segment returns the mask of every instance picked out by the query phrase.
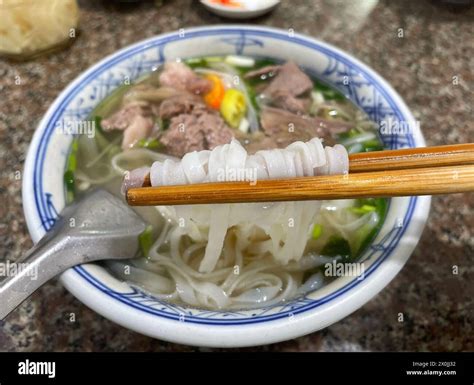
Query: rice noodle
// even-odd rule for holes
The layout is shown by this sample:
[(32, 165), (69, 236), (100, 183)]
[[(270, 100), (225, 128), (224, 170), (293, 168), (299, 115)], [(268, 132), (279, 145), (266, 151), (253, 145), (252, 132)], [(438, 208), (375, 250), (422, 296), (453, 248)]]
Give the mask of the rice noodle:
[[(255, 178), (284, 178), (298, 176), (312, 176), (318, 174), (340, 174), (348, 172), (348, 160), (347, 153), (343, 147), (338, 145), (324, 148), (319, 139), (315, 138), (306, 143), (296, 142), (284, 149), (279, 149), (260, 151), (253, 155), (249, 155), (236, 139), (229, 144), (219, 146), (211, 151), (193, 152), (184, 156), (182, 161), (165, 160), (153, 163), (150, 170), (150, 179), (152, 186), (223, 181), (228, 179), (225, 171), (249, 169), (249, 165), (256, 167)], [(261, 244), (261, 252), (268, 252), (279, 262), (285, 264), (292, 260), (299, 260), (303, 254), (309, 229), (319, 210), (319, 202), (290, 202), (275, 205), (262, 211), (262, 205), (228, 205), (176, 207), (174, 220), (184, 222), (183, 235), (188, 235), (195, 241), (208, 242), (199, 269), (200, 273), (213, 271), (219, 259), (228, 229), (235, 226), (239, 239), (244, 239), (246, 235), (249, 244), (253, 243), (251, 237), (240, 232), (240, 226), (251, 222), (262, 230), (269, 238), (267, 242)], [(260, 213), (257, 217), (249, 213), (250, 209), (254, 213)]]
[[(267, 203), (181, 206), (157, 208), (166, 220), (166, 224), (150, 250), (147, 262), (140, 267), (175, 283), (176, 290), (172, 293), (167, 286), (158, 292), (159, 296), (177, 298), (186, 304), (209, 308), (251, 308), (271, 305), (298, 294), (303, 283), (303, 272), (317, 267), (334, 259), (306, 252), (306, 245), (313, 225), (320, 214), (321, 202), (286, 202), (282, 203)], [(217, 147), (211, 151), (203, 151), (186, 154), (182, 160), (162, 159), (153, 163), (150, 169), (150, 179), (153, 186), (177, 184), (210, 182), (222, 180), (220, 173), (223, 169), (233, 170), (255, 168), (259, 179), (347, 172), (348, 164), (347, 153), (342, 146), (324, 147), (319, 139), (315, 138), (306, 143), (296, 142), (284, 149), (260, 151), (250, 156), (236, 139), (228, 144)], [(133, 275), (127, 278), (133, 282), (136, 278), (143, 288), (157, 290), (158, 286), (147, 283), (147, 276), (134, 277)], [(305, 288), (318, 288), (322, 281), (320, 276), (313, 274), (305, 283)], [(149, 157), (147, 152), (125, 155), (129, 157)], [(120, 168), (120, 157), (114, 161), (116, 170)]]
[(348, 172), (349, 163), (347, 152), (343, 146), (337, 144), (333, 147), (323, 147), (321, 142), (318, 138), (314, 138), (308, 142), (294, 142), (285, 149), (261, 150), (252, 155), (248, 155), (246, 151), (238, 141), (234, 139), (228, 144), (218, 146), (211, 151), (192, 152), (185, 155), (181, 161), (174, 161), (170, 159), (153, 163), (150, 170), (150, 178), (152, 186), (213, 182), (229, 180), (229, 174), (240, 172), (245, 177), (249, 178), (251, 172), (255, 172), (254, 179), (282, 178), (298, 176), (310, 176), (332, 174), (344, 174)]

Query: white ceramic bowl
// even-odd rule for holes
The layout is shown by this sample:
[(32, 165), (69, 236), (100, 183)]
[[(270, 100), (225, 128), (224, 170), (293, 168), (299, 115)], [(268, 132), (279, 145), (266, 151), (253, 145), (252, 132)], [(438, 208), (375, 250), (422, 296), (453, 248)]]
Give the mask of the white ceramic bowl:
[[(339, 89), (377, 121), (390, 119), (394, 122), (413, 122), (413, 116), (397, 93), (376, 73), (353, 57), (332, 46), (301, 35), (288, 35), (288, 31), (248, 26), (213, 26), (186, 30), (185, 34), (172, 33), (155, 37), (126, 48), (104, 59), (80, 76), (65, 89), (49, 109), (36, 131), (27, 156), (23, 187), (24, 211), (31, 236), (36, 243), (53, 224), (54, 220), (65, 204), (65, 190), (63, 176), (72, 138), (55, 129), (57, 121), (84, 120), (97, 103), (121, 83), (125, 77), (137, 78), (165, 60), (206, 55), (238, 54), (269, 57), (280, 60), (292, 59), (316, 77)], [(358, 309), (387, 285), (400, 270), (412, 252), (420, 236), (429, 212), (430, 197), (392, 198), (385, 224), (376, 239), (364, 255), (365, 278), (342, 277), (321, 289), (280, 305), (255, 310), (221, 312), (190, 308), (164, 302), (139, 291), (116, 279), (101, 267), (93, 264), (80, 266), (66, 271), (60, 278), (68, 290), (86, 305), (116, 323), (146, 335), (178, 343), (203, 346), (230, 347), (260, 345), (294, 338), (328, 326)], [(413, 124), (411, 133), (402, 135), (384, 135), (383, 140), (388, 148), (424, 146), (425, 142), (419, 129)]]
[(242, 1), (244, 7), (233, 7), (219, 4), (213, 2), (209, 0), (201, 0), (201, 3), (210, 11), (222, 17), (230, 18), (235, 19), (246, 19), (255, 18), (269, 12), (275, 8), (280, 2), (280, 0)]

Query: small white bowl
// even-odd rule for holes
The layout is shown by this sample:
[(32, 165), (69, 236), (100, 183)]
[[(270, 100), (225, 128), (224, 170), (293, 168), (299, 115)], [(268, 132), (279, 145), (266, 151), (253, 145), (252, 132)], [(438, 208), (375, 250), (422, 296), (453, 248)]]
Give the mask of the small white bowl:
[[(39, 124), (29, 149), (25, 167), (23, 186), (24, 211), (31, 236), (36, 243), (53, 224), (57, 214), (65, 206), (65, 189), (63, 177), (73, 137), (56, 129), (58, 122), (69, 125), (72, 120), (84, 120), (98, 103), (127, 77), (136, 79), (164, 61), (178, 58), (226, 54), (267, 57), (279, 60), (293, 60), (315, 77), (340, 90), (378, 122), (387, 121), (409, 124), (411, 131), (382, 137), (387, 148), (419, 147), (425, 145), (424, 139), (410, 112), (398, 94), (376, 73), (353, 57), (330, 45), (302, 35), (289, 35), (287, 31), (260, 27), (232, 25), (205, 27), (186, 30), (186, 34), (175, 32), (151, 38), (123, 49), (102, 60), (73, 81), (58, 97)], [(183, 344), (219, 347), (234, 347), (266, 344), (294, 338), (326, 327), (355, 311), (383, 289), (402, 268), (418, 241), (429, 212), (430, 197), (392, 198), (385, 222), (379, 234), (363, 256), (365, 275), (363, 280), (353, 277), (341, 277), (319, 290), (275, 306), (252, 310), (232, 311), (211, 311), (170, 304), (133, 288), (117, 279), (99, 265), (89, 264), (70, 269), (61, 276), (61, 280), (67, 289), (90, 308), (121, 325), (146, 335)]]
[(201, 0), (201, 3), (210, 11), (222, 17), (237, 19), (248, 19), (257, 17), (269, 12), (275, 8), (280, 2), (280, 0), (269, 0), (247, 1), (249, 0), (238, 1), (244, 5), (241, 7), (235, 7), (217, 4), (209, 0)]

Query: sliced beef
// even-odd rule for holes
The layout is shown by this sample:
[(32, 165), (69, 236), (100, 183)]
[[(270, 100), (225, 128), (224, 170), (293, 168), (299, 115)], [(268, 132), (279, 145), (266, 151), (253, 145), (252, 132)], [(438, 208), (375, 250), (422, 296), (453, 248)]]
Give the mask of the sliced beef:
[(162, 102), (159, 107), (158, 112), (158, 116), (163, 119), (169, 119), (175, 116), (183, 114), (190, 114), (194, 110), (202, 110), (206, 109), (206, 105), (200, 97), (190, 94), (182, 95), (171, 97)]
[(169, 87), (155, 87), (149, 84), (139, 84), (134, 86), (128, 91), (125, 94), (123, 99), (124, 103), (128, 103), (140, 101), (143, 102), (148, 102), (153, 104), (160, 103), (164, 100), (171, 97), (180, 95), (185, 94), (189, 94), (185, 91)]
[(233, 138), (233, 132), (225, 123), (221, 117), (217, 113), (206, 110), (196, 109), (191, 113), (187, 113), (176, 116), (171, 119), (169, 128), (164, 132), (160, 139), (161, 143), (165, 145), (167, 153), (178, 157), (182, 157), (187, 153), (192, 151), (209, 150), (219, 145), (227, 143)]
[(276, 137), (272, 137), (268, 136), (261, 132), (256, 132), (249, 137), (239, 138), (242, 144), (246, 149), (249, 154), (253, 154), (260, 150), (268, 150), (281, 147), (276, 140)]
[(146, 102), (132, 102), (125, 105), (116, 112), (109, 117), (101, 121), (101, 126), (105, 131), (118, 130), (125, 130), (132, 122), (137, 116), (142, 116), (147, 117), (151, 116), (151, 112), (150, 105)]
[(299, 114), (303, 114), (308, 112), (311, 104), (310, 98), (299, 98), (287, 93), (277, 94), (272, 98), (272, 104), (276, 107), (286, 110), (293, 113)]
[(311, 117), (298, 115), (284, 110), (271, 107), (265, 107), (261, 112), (261, 126), (265, 134), (275, 140), (277, 147), (285, 147), (297, 140), (308, 141), (314, 137), (322, 137), (325, 131), (315, 123)]
[(124, 150), (130, 148), (139, 140), (147, 138), (151, 135), (154, 128), (154, 121), (150, 105), (145, 102), (131, 102), (120, 109), (108, 118), (101, 121), (101, 127), (106, 131), (119, 130), (123, 131), (122, 147)]
[(293, 96), (299, 96), (307, 92), (313, 88), (313, 81), (293, 62), (289, 61), (280, 67), (277, 75), (266, 88), (263, 93), (270, 98), (279, 95), (287, 94)]
[(152, 133), (154, 126), (154, 120), (150, 117), (145, 117), (138, 114), (132, 121), (128, 127), (124, 131), (122, 141), (122, 149), (126, 149), (130, 148), (139, 141), (150, 137)]
[(179, 62), (168, 62), (165, 63), (163, 72), (159, 76), (160, 85), (190, 92), (194, 94), (202, 94), (208, 92), (212, 87), (211, 82), (207, 79), (201, 77), (190, 68), (183, 63)]
[(206, 112), (201, 115), (198, 119), (198, 124), (203, 127), (204, 139), (205, 139), (204, 143), (207, 149), (211, 150), (217, 146), (228, 143), (231, 141), (234, 135), (232, 130), (224, 121), (219, 114)]
[(261, 125), (265, 134), (275, 140), (279, 147), (285, 147), (296, 140), (307, 141), (316, 136), (330, 139), (333, 134), (347, 131), (353, 126), (348, 123), (327, 120), (315, 117), (294, 114), (288, 111), (271, 107), (265, 107), (261, 112)]
[(247, 72), (244, 76), (245, 79), (250, 79), (258, 77), (262, 77), (264, 75), (272, 77), (276, 74), (277, 74), (281, 67), (281, 65), (270, 65), (251, 71)]
[(190, 114), (182, 114), (171, 119), (170, 125), (160, 138), (160, 142), (166, 147), (166, 153), (179, 157), (182, 157), (186, 153), (190, 151), (198, 151), (203, 149), (204, 144), (204, 135), (201, 128), (197, 123), (197, 120), (195, 116)]
[(250, 72), (250, 75), (255, 76), (266, 73), (263, 71), (278, 71), (277, 75), (270, 82), (265, 88), (260, 91), (263, 96), (268, 100), (269, 104), (275, 107), (283, 109), (293, 113), (304, 114), (308, 112), (310, 107), (310, 98), (301, 97), (313, 88), (313, 82), (295, 63), (290, 61), (281, 66), (265, 67), (259, 70)]

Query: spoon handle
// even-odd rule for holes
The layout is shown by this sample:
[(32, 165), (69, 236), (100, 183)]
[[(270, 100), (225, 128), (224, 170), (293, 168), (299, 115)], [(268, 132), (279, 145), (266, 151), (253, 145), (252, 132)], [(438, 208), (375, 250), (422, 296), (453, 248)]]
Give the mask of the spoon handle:
[(62, 237), (58, 237), (57, 225), (31, 249), (19, 259), (13, 262), (4, 263), (4, 267), (6, 278), (0, 284), (0, 319), (4, 318), (34, 292), (46, 282), (67, 269), (70, 265), (67, 258), (62, 258), (66, 244), (66, 240)]
[(30, 295), (46, 282), (71, 267), (104, 259), (129, 259), (140, 255), (139, 236), (147, 229), (147, 224), (132, 210), (122, 201), (104, 190), (96, 190), (89, 193), (75, 203), (68, 206), (63, 210), (54, 225), (42, 239), (20, 259), (11, 264), (15, 274), (7, 274), (7, 278), (0, 282), (0, 319), (4, 318)]

